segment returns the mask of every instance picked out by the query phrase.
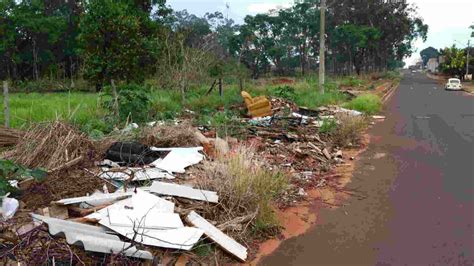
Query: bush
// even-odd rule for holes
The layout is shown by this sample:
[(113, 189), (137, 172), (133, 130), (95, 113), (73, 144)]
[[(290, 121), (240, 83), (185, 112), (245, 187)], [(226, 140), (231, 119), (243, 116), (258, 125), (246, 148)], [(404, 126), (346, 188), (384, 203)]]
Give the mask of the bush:
[(343, 86), (352, 87), (358, 87), (364, 84), (365, 82), (365, 81), (357, 77), (353, 76), (347, 76), (349, 77), (345, 77), (341, 82), (342, 87)]
[(274, 88), (270, 90), (270, 94), (271, 94), (277, 97), (284, 98), (289, 100), (293, 100), (297, 97), (296, 96), (295, 88), (287, 85), (283, 86), (281, 86)]
[(206, 161), (203, 165), (203, 178), (200, 185), (202, 188), (217, 191), (220, 198), (220, 204), (213, 207), (207, 207), (207, 218), (215, 221), (218, 223), (223, 223), (238, 217), (249, 215), (254, 217), (251, 220), (251, 231), (246, 231), (246, 226), (242, 232), (238, 232), (236, 236), (245, 238), (246, 234), (252, 232), (265, 233), (270, 231), (278, 226), (278, 221), (271, 206), (271, 202), (284, 192), (288, 184), (288, 179), (282, 173), (265, 169), (262, 162), (258, 160), (254, 150), (252, 148), (241, 146), (233, 153), (218, 158), (214, 161)]
[(339, 114), (336, 118), (339, 122), (336, 129), (331, 134), (331, 139), (334, 145), (336, 145), (340, 147), (344, 147), (356, 145), (360, 144), (363, 132), (367, 126), (367, 121), (365, 117), (361, 116), (355, 116), (344, 114)]
[(327, 118), (323, 119), (323, 122), (319, 130), (319, 132), (322, 134), (330, 134), (336, 131), (338, 126), (336, 120), (334, 119)]
[(377, 95), (371, 94), (365, 94), (358, 96), (349, 102), (342, 105), (346, 108), (356, 110), (364, 113), (370, 115), (378, 113), (381, 109), (382, 104), (381, 99)]
[[(147, 86), (143, 86), (135, 84), (125, 84), (118, 87), (118, 101), (119, 117), (122, 122), (126, 121), (131, 122), (144, 122), (148, 120), (149, 116), (150, 109), (152, 101), (151, 99), (150, 88)], [(105, 96), (103, 102), (104, 107), (112, 111), (113, 113), (114, 105), (114, 100), (110, 92), (110, 88), (107, 88)]]

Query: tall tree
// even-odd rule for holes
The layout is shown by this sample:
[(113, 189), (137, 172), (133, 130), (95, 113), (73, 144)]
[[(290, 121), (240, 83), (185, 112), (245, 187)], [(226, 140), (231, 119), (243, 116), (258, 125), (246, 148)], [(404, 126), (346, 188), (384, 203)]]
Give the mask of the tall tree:
[(85, 7), (85, 14), (80, 23), (81, 32), (79, 37), (82, 45), (82, 53), (84, 57), (86, 68), (85, 77), (91, 81), (95, 82), (97, 91), (101, 89), (103, 84), (109, 84), (112, 79), (119, 80), (124, 80), (130, 82), (140, 82), (144, 80), (145, 74), (152, 64), (146, 64), (155, 57), (155, 52), (151, 46), (154, 37), (148, 33), (149, 29), (149, 20), (151, 20), (149, 14), (136, 6), (125, 0), (120, 1), (110, 0), (91, 0)]

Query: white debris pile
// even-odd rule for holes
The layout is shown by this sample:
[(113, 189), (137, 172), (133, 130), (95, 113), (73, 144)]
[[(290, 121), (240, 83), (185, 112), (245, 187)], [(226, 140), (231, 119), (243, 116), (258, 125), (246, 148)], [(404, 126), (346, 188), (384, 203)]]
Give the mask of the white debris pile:
[[(100, 164), (108, 167), (102, 167), (98, 177), (124, 185), (113, 193), (109, 193), (105, 188), (103, 193), (98, 191), (88, 196), (62, 199), (55, 202), (55, 206), (59, 206), (81, 212), (81, 217), (74, 219), (78, 222), (68, 221), (45, 216), (33, 215), (33, 218), (48, 224), (51, 235), (64, 234), (69, 244), (80, 244), (88, 251), (118, 254), (145, 259), (153, 259), (150, 252), (136, 249), (131, 243), (138, 243), (149, 246), (182, 250), (191, 250), (205, 234), (225, 250), (244, 262), (247, 257), (247, 249), (225, 234), (203, 218), (193, 211), (189, 213), (183, 212), (177, 213), (175, 209), (175, 198), (183, 198), (192, 201), (216, 204), (220, 201), (216, 192), (198, 189), (186, 184), (168, 183), (177, 180), (174, 173), (181, 174), (185, 173), (187, 167), (200, 163), (204, 158), (202, 147), (182, 148), (161, 148), (149, 147), (154, 152), (167, 152), (166, 156), (141, 167), (121, 167), (112, 161), (104, 161)], [(85, 225), (79, 222), (94, 223), (99, 226)], [(131, 242), (120, 241), (119, 236), (126, 238)], [(149, 185), (139, 187), (139, 183)], [(156, 181), (156, 179), (169, 181), (168, 182)], [(133, 187), (129, 182), (135, 183)], [(182, 218), (186, 220), (184, 224)]]

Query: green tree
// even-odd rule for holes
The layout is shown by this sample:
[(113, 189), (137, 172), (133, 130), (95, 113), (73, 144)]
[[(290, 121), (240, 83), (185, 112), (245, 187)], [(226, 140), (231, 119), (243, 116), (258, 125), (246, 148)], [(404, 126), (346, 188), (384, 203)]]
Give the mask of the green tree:
[(439, 56), (439, 52), (434, 48), (432, 47), (428, 47), (424, 49), (420, 52), (420, 55), (423, 61), (423, 66), (427, 66), (426, 65), (429, 59), (433, 58), (437, 58)]
[(145, 76), (153, 64), (149, 64), (156, 55), (157, 51), (152, 48), (153, 36), (150, 32), (151, 19), (148, 13), (127, 1), (123, 0), (119, 1), (111, 0), (90, 0), (85, 7), (85, 13), (80, 23), (80, 27), (81, 31), (79, 37), (84, 58), (85, 71), (84, 75), (88, 79), (95, 82), (97, 91), (101, 89), (103, 84), (109, 84), (112, 79), (130, 82), (143, 82)]
[(441, 63), (439, 67), (442, 72), (451, 76), (456, 76), (463, 80), (466, 64), (466, 56), (464, 50), (456, 48), (454, 44), (452, 47), (448, 47), (442, 50), (441, 53), (445, 61)]

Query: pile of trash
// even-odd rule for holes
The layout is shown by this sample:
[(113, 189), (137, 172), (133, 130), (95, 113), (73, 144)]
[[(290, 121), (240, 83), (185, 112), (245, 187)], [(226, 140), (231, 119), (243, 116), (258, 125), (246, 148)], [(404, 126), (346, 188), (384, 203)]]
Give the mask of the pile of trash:
[[(107, 254), (114, 258), (114, 262), (131, 258), (149, 260), (156, 258), (155, 248), (190, 251), (204, 242), (213, 242), (232, 257), (244, 262), (248, 260), (248, 244), (237, 234), (230, 235), (226, 229), (247, 223), (256, 217), (255, 212), (232, 214), (226, 222), (221, 219), (229, 214), (211, 216), (210, 213), (229, 211), (220, 207), (223, 191), (213, 186), (202, 187), (195, 170), (203, 166), (205, 161), (231, 154), (235, 143), (253, 147), (266, 168), (282, 170), (289, 175), (294, 186), (293, 195), (304, 196), (306, 187), (318, 187), (327, 185), (326, 179), (332, 165), (343, 163), (348, 159), (344, 157), (341, 149), (332, 145), (318, 130), (326, 120), (342, 113), (352, 116), (361, 116), (360, 112), (333, 106), (324, 107), (314, 110), (297, 106), (292, 102), (281, 99), (271, 99), (273, 109), (272, 116), (241, 120), (246, 126), (247, 134), (240, 140), (229, 138), (223, 140), (202, 128), (202, 132), (188, 123), (177, 122), (172, 126), (158, 122), (142, 127), (132, 124), (117, 133), (124, 135), (139, 129), (141, 133), (135, 141), (105, 140), (97, 144), (69, 125), (59, 122), (38, 125), (25, 132), (15, 133), (18, 139), (12, 142), (19, 143), (2, 156), (27, 167), (46, 169), (48, 176), (43, 183), (31, 178), (19, 180), (17, 188), (23, 192), (21, 196), (7, 195), (2, 199), (2, 215), (0, 238), (4, 243), (0, 257), (7, 256), (12, 261), (28, 261), (30, 255), (50, 261), (49, 257), (39, 256), (49, 244), (58, 248), (62, 255), (56, 254), (56, 258), (66, 257), (75, 262), (82, 262), (84, 251)], [(30, 237), (37, 237), (38, 242), (30, 241)], [(35, 251), (26, 253), (20, 249)]]
[[(193, 182), (186, 182), (186, 172), (188, 167), (198, 164), (206, 158), (203, 146), (187, 147), (155, 147), (136, 142), (119, 142), (112, 143), (106, 151), (102, 160), (87, 164), (80, 162), (72, 164), (56, 152), (28, 162), (31, 165), (39, 166), (46, 165), (56, 170), (47, 172), (51, 175), (42, 184), (33, 181), (19, 200), (5, 196), (2, 201), (3, 227), (0, 238), (5, 239), (7, 230), (13, 236), (11, 241), (5, 242), (7, 250), (0, 250), (2, 255), (15, 257), (16, 245), (42, 228), (47, 228), (51, 236), (64, 236), (67, 244), (82, 247), (86, 251), (150, 260), (155, 258), (148, 247), (155, 247), (188, 251), (194, 248), (202, 240), (212, 241), (234, 257), (241, 261), (247, 261), (247, 248), (216, 227), (214, 221), (208, 221), (199, 214), (199, 210), (182, 209), (180, 201), (185, 201), (190, 205), (194, 202), (209, 205), (219, 204), (219, 196), (216, 192), (195, 188)], [(76, 176), (75, 171), (80, 171), (99, 181), (101, 188), (97, 183), (95, 192), (87, 196), (88, 189), (82, 192), (81, 196), (57, 199), (57, 195), (51, 195), (52, 180), (59, 182), (56, 178), (56, 174), (72, 173)], [(42, 132), (48, 132), (36, 139), (45, 140), (53, 137), (60, 140), (72, 140), (58, 148), (69, 158), (80, 158), (88, 152), (81, 152), (89, 143), (84, 146), (72, 146), (67, 143), (77, 143), (77, 138), (73, 131), (65, 130), (52, 135), (52, 131), (41, 126)], [(218, 138), (208, 139), (195, 130), (193, 143), (201, 143), (213, 146), (214, 153), (229, 151), (224, 140)], [(23, 161), (26, 145), (18, 145), (7, 153), (8, 158)], [(38, 195), (53, 201), (47, 204), (36, 205), (27, 199)], [(41, 144), (44, 150), (50, 144), (40, 141), (32, 151), (32, 155), (41, 154)], [(50, 158), (61, 158), (61, 164), (50, 165)], [(55, 122), (50, 128), (68, 128)], [(77, 193), (81, 194), (81, 184), (73, 188)], [(73, 179), (69, 176), (62, 176), (63, 180)], [(30, 218), (24, 217), (27, 211)], [(27, 132), (25, 136), (33, 136)]]

